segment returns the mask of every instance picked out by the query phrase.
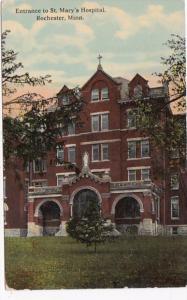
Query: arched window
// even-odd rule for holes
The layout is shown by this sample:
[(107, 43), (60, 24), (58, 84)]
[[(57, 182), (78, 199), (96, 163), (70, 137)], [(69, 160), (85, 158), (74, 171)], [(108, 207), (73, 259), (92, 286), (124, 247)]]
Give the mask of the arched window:
[(92, 89), (91, 94), (91, 101), (95, 102), (93, 101), (99, 101), (99, 89)]
[(104, 100), (109, 100), (109, 92), (108, 87), (105, 87), (101, 89), (101, 99)]

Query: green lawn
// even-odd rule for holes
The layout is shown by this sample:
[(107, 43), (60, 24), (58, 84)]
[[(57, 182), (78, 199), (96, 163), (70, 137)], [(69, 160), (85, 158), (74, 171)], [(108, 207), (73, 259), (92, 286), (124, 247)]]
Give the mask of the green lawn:
[(86, 248), (85, 245), (78, 243), (68, 237), (44, 237), (40, 238), (5, 238), (6, 256), (6, 278), (8, 286), (17, 289), (49, 289), (72, 288), (111, 288), (136, 287), (174, 287), (187, 285), (187, 238), (178, 237), (174, 238), (162, 237), (136, 237), (122, 238), (114, 242), (108, 242), (98, 246), (98, 251), (95, 255), (92, 248)]

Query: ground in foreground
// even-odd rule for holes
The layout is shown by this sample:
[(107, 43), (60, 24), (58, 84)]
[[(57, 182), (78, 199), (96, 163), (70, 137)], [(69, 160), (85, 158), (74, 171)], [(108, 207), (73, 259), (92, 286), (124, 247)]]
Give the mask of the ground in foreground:
[(98, 250), (95, 254), (93, 248), (88, 248), (68, 237), (42, 237), (40, 238), (5, 238), (5, 244), (6, 276), (7, 283), (9, 287), (17, 289), (54, 289), (69, 288), (73, 289), (86, 288), (109, 288), (138, 287), (177, 287), (187, 285), (187, 238), (183, 237), (135, 237), (121, 238), (115, 241), (107, 242), (98, 246)]

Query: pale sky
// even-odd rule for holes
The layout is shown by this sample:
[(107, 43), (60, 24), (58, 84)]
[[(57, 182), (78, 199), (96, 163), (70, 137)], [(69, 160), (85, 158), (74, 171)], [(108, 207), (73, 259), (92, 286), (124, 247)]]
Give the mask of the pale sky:
[[(82, 86), (96, 70), (98, 62), (97, 57), (100, 52), (103, 57), (102, 62), (103, 69), (111, 76), (119, 76), (131, 79), (137, 72), (150, 81), (151, 86), (157, 85), (156, 79), (151, 76), (152, 73), (157, 72), (161, 70), (160, 57), (169, 55), (168, 48), (162, 44), (167, 41), (171, 33), (178, 34), (184, 36), (184, 0), (99, 0), (95, 1), (69, 0), (39, 0), (35, 1), (31, 0), (5, 0), (3, 6), (2, 14), (3, 18), (3, 30), (8, 29), (12, 30), (7, 39), (7, 46), (19, 53), (18, 60), (23, 63), (25, 72), (29, 72), (33, 75), (41, 75), (48, 74), (52, 75), (52, 83), (42, 90), (44, 95), (51, 95), (59, 91), (64, 84), (72, 87), (77, 85)], [(105, 7), (105, 14), (84, 14), (84, 21), (36, 21), (36, 15), (32, 14), (15, 14), (16, 8), (23, 9), (37, 9), (44, 8), (49, 9), (52, 7), (57, 9), (62, 8), (100, 8)], [(26, 87), (23, 91), (30, 91), (30, 87)], [(61, 16), (68, 16), (62, 13), (57, 14)], [(56, 14), (50, 14), (51, 17)]]

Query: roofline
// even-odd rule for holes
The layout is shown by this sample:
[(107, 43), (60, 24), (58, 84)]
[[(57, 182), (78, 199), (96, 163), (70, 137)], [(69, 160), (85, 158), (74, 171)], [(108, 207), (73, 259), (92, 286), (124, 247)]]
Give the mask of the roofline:
[(112, 77), (104, 71), (102, 70), (96, 70), (96, 71), (88, 80), (81, 88), (81, 90), (87, 85), (98, 72), (101, 72), (106, 76), (116, 85), (120, 85), (122, 83), (118, 83), (112, 78), (114, 77)]

